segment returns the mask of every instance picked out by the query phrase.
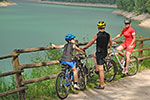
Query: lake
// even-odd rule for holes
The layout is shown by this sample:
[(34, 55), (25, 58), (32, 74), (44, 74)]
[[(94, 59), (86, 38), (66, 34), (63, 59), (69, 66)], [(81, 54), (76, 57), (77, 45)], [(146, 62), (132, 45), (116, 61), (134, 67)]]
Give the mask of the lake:
[[(79, 42), (83, 42), (84, 40), (88, 41), (92, 39), (93, 35), (98, 32), (97, 29), (97, 23), (100, 19), (101, 20), (105, 21), (107, 25), (106, 27), (106, 31), (110, 33), (113, 38), (116, 35), (121, 31), (124, 26), (123, 22), (125, 18), (119, 15), (112, 14), (112, 12), (116, 9), (112, 8), (88, 7), (70, 6), (59, 5), (49, 4), (42, 4), (37, 2), (22, 0), (11, 0), (16, 2), (18, 6), (11, 6), (4, 8), (0, 8), (0, 56), (4, 56), (8, 55), (15, 49), (20, 49), (38, 47), (47, 46), (50, 42), (58, 45), (60, 44), (64, 44), (65, 42), (64, 38), (66, 34), (71, 33), (75, 35), (79, 41)], [(144, 37), (150, 37), (150, 29), (146, 28), (143, 28), (138, 26), (138, 22), (133, 20), (132, 22), (132, 26), (135, 30), (137, 35), (144, 35)], [(3, 72), (7, 72), (12, 70), (11, 59), (6, 59), (8, 60), (1, 60), (0, 63), (0, 71)], [(31, 63), (30, 60), (29, 54), (24, 54), (26, 55), (21, 56), (21, 61), (19, 62), (24, 64), (27, 63)]]

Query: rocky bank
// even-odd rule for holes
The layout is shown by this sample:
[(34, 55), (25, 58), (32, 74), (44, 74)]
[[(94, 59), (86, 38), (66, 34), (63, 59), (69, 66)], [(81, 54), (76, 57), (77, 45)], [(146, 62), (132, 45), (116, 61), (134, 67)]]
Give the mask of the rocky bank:
[(150, 28), (150, 15), (146, 13), (145, 13), (138, 15), (134, 12), (129, 12), (121, 10), (116, 10), (112, 12), (112, 13), (124, 16), (124, 17), (128, 18), (139, 21), (140, 22), (139, 26)]
[(0, 7), (6, 7), (12, 5), (16, 5), (16, 3), (3, 2), (0, 2)]

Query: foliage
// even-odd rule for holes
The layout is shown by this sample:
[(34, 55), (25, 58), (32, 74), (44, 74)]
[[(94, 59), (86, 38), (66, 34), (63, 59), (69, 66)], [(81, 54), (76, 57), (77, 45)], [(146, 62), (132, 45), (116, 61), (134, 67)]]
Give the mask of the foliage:
[(8, 0), (0, 0), (0, 2), (6, 1)]
[(127, 11), (134, 11), (138, 14), (145, 13), (150, 13), (150, 0), (116, 0), (117, 7), (120, 9)]
[(150, 0), (147, 0), (146, 4), (146, 8), (149, 14), (150, 14)]
[(79, 2), (92, 3), (97, 3), (110, 4), (115, 4), (116, 0), (41, 0), (44, 1), (56, 1), (69, 2)]

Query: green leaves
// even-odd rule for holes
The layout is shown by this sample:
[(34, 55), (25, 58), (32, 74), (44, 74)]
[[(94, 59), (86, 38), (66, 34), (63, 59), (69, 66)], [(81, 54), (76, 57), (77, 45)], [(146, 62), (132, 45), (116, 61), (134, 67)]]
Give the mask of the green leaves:
[(145, 13), (150, 13), (150, 0), (116, 0), (116, 3), (118, 8), (123, 10), (127, 11), (131, 12), (129, 11), (134, 11), (138, 14)]

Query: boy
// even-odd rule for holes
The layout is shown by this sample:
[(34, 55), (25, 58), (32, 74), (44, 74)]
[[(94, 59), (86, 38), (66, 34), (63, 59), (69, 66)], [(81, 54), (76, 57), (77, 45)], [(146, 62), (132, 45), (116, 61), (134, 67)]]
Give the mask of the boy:
[(112, 40), (110, 36), (106, 31), (105, 33), (105, 29), (106, 25), (104, 21), (100, 21), (97, 23), (97, 27), (99, 31), (98, 33), (94, 35), (93, 39), (85, 46), (80, 48), (83, 49), (83, 50), (88, 48), (89, 47), (96, 41), (96, 53), (93, 54), (95, 65), (96, 63), (96, 71), (100, 72), (99, 73), (100, 83), (100, 85), (93, 87), (99, 89), (104, 89), (104, 73), (103, 69), (104, 59), (107, 55), (107, 51), (108, 45), (109, 42), (111, 47), (112, 43)]
[(69, 34), (65, 36), (65, 40), (67, 41), (67, 44), (63, 45), (57, 46), (53, 44), (52, 45), (53, 48), (64, 48), (63, 55), (61, 61), (62, 64), (66, 64), (70, 67), (73, 72), (74, 80), (74, 87), (75, 89), (79, 89), (78, 84), (77, 86), (78, 77), (77, 76), (76, 63), (73, 62), (72, 59), (74, 49), (75, 49), (80, 52), (84, 54), (86, 53), (75, 45), (75, 38), (74, 40), (75, 36), (71, 34)]

